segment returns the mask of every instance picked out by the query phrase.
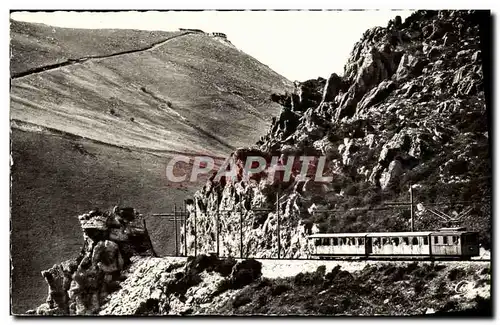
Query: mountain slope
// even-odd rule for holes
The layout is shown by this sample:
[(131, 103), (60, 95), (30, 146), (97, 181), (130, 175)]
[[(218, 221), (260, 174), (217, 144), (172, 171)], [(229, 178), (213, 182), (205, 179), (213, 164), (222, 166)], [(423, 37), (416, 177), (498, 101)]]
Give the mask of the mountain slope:
[(85, 29), (74, 29), (54, 27), (47, 25), (10, 20), (11, 36), (11, 74), (15, 77), (44, 67), (56, 65), (71, 60), (76, 60), (83, 57), (110, 55), (148, 47), (171, 37), (182, 34), (181, 32), (148, 31), (131, 30), (126, 32), (118, 29), (103, 29), (99, 30)]
[[(281, 241), (281, 257), (304, 257), (309, 255), (311, 245), (306, 236), (312, 232), (360, 232), (411, 231), (409, 188), (413, 193), (415, 231), (434, 230), (442, 227), (463, 226), (480, 233), (480, 242), (486, 249), (491, 245), (491, 163), (489, 118), (491, 114), (487, 101), (487, 72), (492, 65), (486, 60), (491, 44), (487, 35), (491, 17), (488, 11), (418, 11), (402, 22), (400, 17), (391, 20), (385, 28), (377, 27), (367, 30), (355, 45), (341, 77), (334, 73), (327, 79), (310, 80), (297, 84), (294, 94), (274, 95), (273, 99), (283, 105), (282, 112), (258, 143), (258, 148), (236, 151), (233, 156), (236, 165), (243, 166), (247, 156), (259, 155), (268, 161), (268, 168), (248, 181), (210, 182), (195, 195), (196, 219), (191, 216), (187, 231), (188, 249), (192, 252), (196, 243), (198, 252), (214, 251), (215, 221), (217, 210), (234, 211), (221, 217), (221, 251), (224, 256), (240, 254), (240, 237), (232, 230), (240, 228), (240, 210), (243, 214), (243, 255), (253, 257), (277, 257)], [(332, 181), (324, 182), (299, 180), (300, 167), (293, 170), (291, 181), (283, 182), (278, 178), (267, 180), (276, 167), (269, 165), (271, 155), (280, 156), (283, 164), (298, 156), (326, 156), (324, 175), (333, 176)], [(281, 229), (277, 230), (277, 213), (261, 214), (250, 209), (276, 209), (275, 192), (281, 187), (280, 207)], [(195, 228), (198, 232), (198, 242), (190, 234)]]
[[(191, 34), (184, 32), (160, 32), (121, 30), (77, 30), (11, 21), (11, 126), (12, 180), (11, 195), (12, 311), (22, 313), (45, 298), (46, 290), (40, 272), (60, 260), (71, 258), (80, 239), (76, 214), (98, 206), (104, 209), (117, 205), (137, 207), (145, 215), (170, 211), (199, 187), (200, 183), (174, 184), (165, 179), (165, 166), (175, 153), (205, 153), (216, 156), (225, 156), (236, 146), (252, 144), (267, 126), (271, 116), (279, 112), (279, 105), (268, 100), (270, 92), (289, 90), (291, 83), (251, 57), (235, 49), (231, 44), (204, 34)], [(155, 248), (160, 255), (173, 254), (173, 230), (171, 224), (150, 217), (147, 221)]]
[[(270, 92), (287, 90), (291, 83), (254, 59), (233, 47), (205, 34), (184, 32), (162, 35), (163, 41), (157, 44), (159, 37), (155, 34), (142, 43), (149, 44), (142, 50), (129, 53), (131, 46), (105, 48), (97, 52), (98, 58), (91, 58), (97, 53), (84, 48), (84, 53), (77, 59), (73, 53), (66, 54), (64, 48), (74, 46), (70, 43), (61, 50), (58, 46), (54, 56), (64, 54), (74, 59), (70, 64), (18, 77), (14, 76), (11, 82), (11, 118), (33, 123), (116, 145), (164, 150), (200, 152), (216, 155), (226, 154), (235, 148), (257, 139), (267, 125), (269, 117), (278, 112), (278, 106), (267, 99)], [(20, 54), (16, 52), (32, 44), (31, 38), (22, 37), (13, 32), (12, 58), (24, 58), (26, 54)], [(105, 31), (101, 42), (116, 38), (117, 31)], [(18, 64), (12, 64), (16, 71), (30, 70), (29, 64), (22, 68)], [(56, 29), (55, 36), (62, 30), (61, 43), (66, 39), (66, 29)], [(135, 44), (142, 33), (132, 32), (130, 36)], [(39, 47), (45, 49), (49, 40), (41, 38)], [(101, 43), (100, 39), (93, 36), (94, 30), (89, 38)], [(29, 57), (31, 61), (38, 62), (38, 56)], [(123, 30), (121, 38), (125, 38), (128, 32)], [(127, 51), (123, 54), (113, 55), (111, 49), (116, 53)]]

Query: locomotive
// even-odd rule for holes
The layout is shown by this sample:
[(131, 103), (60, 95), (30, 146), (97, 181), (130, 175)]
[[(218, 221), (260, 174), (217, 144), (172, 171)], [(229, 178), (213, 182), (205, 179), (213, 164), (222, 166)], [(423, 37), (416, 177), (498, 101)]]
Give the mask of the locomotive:
[(322, 259), (346, 257), (373, 258), (417, 258), (440, 259), (456, 259), (467, 260), (479, 255), (478, 232), (468, 231), (460, 226), (456, 228), (442, 228), (437, 231), (409, 232), (388, 232), (366, 233), (320, 233), (307, 236), (313, 245), (312, 256)]

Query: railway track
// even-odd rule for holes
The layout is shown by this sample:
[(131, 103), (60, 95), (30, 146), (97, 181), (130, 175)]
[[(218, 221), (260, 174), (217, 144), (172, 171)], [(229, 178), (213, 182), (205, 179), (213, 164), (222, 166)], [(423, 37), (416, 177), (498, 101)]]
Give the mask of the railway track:
[[(490, 265), (490, 260), (441, 260), (389, 259), (366, 259), (362, 260), (346, 259), (331, 259), (327, 260), (313, 259), (287, 259), (265, 258), (255, 258), (262, 263), (262, 276), (268, 278), (293, 277), (299, 273), (314, 272), (320, 265), (325, 265), (328, 271), (339, 265), (342, 269), (351, 272), (359, 271), (368, 265), (378, 265), (387, 264), (404, 265), (416, 262), (420, 264), (442, 264), (448, 266), (468, 266), (476, 264), (483, 265), (486, 267)], [(187, 259), (187, 257), (162, 257), (176, 261), (182, 261)], [(239, 261), (244, 259), (234, 258)]]

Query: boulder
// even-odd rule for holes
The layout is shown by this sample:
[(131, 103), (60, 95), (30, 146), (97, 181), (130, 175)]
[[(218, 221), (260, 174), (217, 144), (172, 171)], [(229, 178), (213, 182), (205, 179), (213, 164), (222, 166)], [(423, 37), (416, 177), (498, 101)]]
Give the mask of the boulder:
[(370, 92), (365, 95), (358, 105), (357, 114), (358, 114), (383, 101), (396, 89), (396, 85), (393, 81), (389, 80), (383, 80), (377, 87), (372, 89)]
[(151, 242), (141, 215), (131, 208), (120, 209), (116, 206), (111, 213), (95, 209), (78, 217), (84, 236), (84, 243), (80, 254), (77, 258), (55, 265), (51, 268), (41, 272), (49, 288), (49, 293), (46, 303), (37, 308), (35, 313), (39, 315), (57, 314), (64, 315), (90, 315), (97, 314), (107, 295), (118, 288), (118, 284), (122, 280), (121, 273), (134, 255), (155, 256)]
[(399, 178), (403, 173), (403, 168), (401, 162), (398, 160), (393, 160), (389, 165), (387, 169), (383, 172), (382, 173), (379, 181), (380, 185), (383, 190), (388, 188), (394, 185), (399, 184)]
[(424, 67), (428, 64), (427, 60), (419, 58), (411, 54), (405, 53), (402, 57), (398, 67), (395, 74), (395, 80), (402, 80), (408, 77), (417, 77), (421, 74)]
[(339, 92), (342, 85), (342, 79), (336, 73), (332, 73), (328, 79), (328, 80), (324, 88), (322, 99), (322, 102), (328, 102), (333, 101)]

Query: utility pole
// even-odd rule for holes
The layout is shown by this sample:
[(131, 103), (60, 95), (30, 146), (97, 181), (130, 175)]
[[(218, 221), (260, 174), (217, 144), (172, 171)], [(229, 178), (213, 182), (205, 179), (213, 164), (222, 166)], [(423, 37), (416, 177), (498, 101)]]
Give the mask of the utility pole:
[(280, 192), (279, 187), (278, 190), (276, 194), (276, 205), (277, 223), (277, 235), (278, 253), (278, 259), (280, 259), (281, 244), (280, 239), (280, 208), (279, 204)]
[(177, 221), (177, 211), (176, 204), (174, 204), (174, 222), (175, 240), (175, 255), (177, 258), (179, 250), (178, 249), (178, 237), (177, 226), (178, 228)]
[(184, 251), (186, 258), (188, 254), (187, 249), (187, 217), (186, 204), (184, 200), (183, 207), (184, 225)]
[(410, 208), (411, 226), (411, 232), (414, 232), (414, 218), (413, 201), (413, 196), (412, 185), (410, 182), (410, 190), (409, 188), (410, 196)]
[(220, 227), (219, 222), (219, 212), (220, 211), (216, 210), (216, 253), (219, 258), (220, 254), (220, 250), (219, 227)]
[(240, 257), (242, 260), (243, 256), (243, 223), (243, 218), (242, 211), (239, 211), (240, 217)]
[(196, 258), (197, 254), (197, 217), (196, 219), (197, 214), (196, 207), (194, 210), (194, 234), (195, 232), (194, 239), (194, 255)]

